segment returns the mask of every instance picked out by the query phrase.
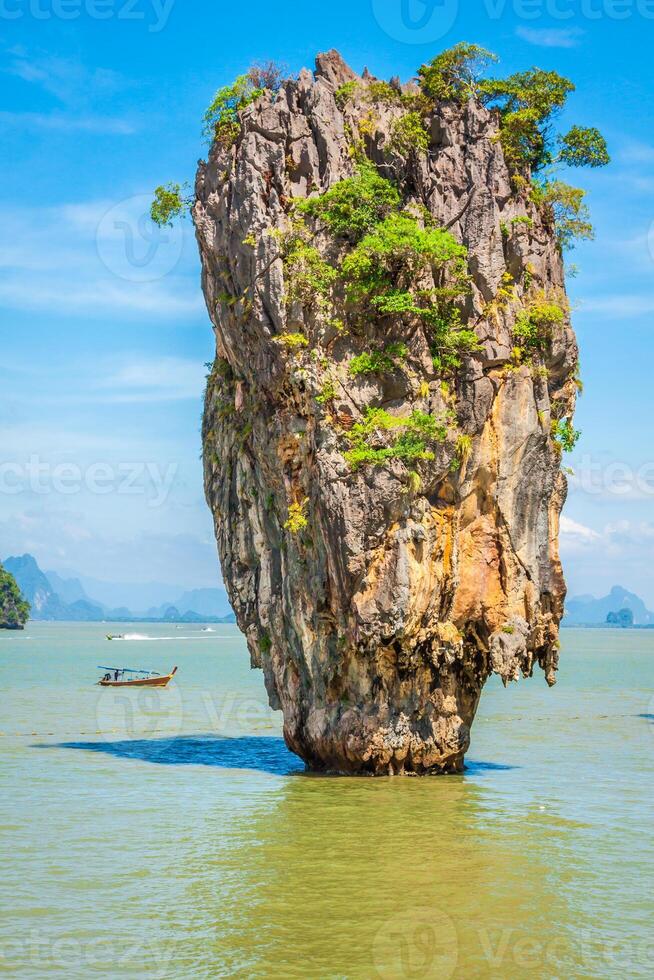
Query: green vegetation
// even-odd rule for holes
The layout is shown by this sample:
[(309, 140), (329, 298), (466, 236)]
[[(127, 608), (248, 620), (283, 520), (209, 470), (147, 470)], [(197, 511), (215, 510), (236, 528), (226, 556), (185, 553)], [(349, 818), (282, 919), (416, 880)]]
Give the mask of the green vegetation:
[(456, 449), (456, 457), (460, 465), (463, 465), (468, 459), (472, 451), (472, 438), (470, 435), (462, 434), (457, 438)]
[[(422, 94), (433, 100), (451, 100), (463, 102), (474, 96), (499, 112), (500, 122), (499, 138), (517, 190), (525, 189), (527, 185), (525, 173), (536, 174), (557, 165), (599, 167), (611, 162), (605, 139), (597, 128), (574, 126), (564, 135), (555, 135), (551, 119), (564, 108), (569, 95), (575, 90), (573, 83), (556, 72), (535, 68), (514, 74), (505, 79), (481, 78), (484, 71), (497, 57), (479, 46), (470, 44), (458, 44), (418, 70)], [(540, 194), (553, 198), (543, 203), (553, 208), (560, 248), (571, 247), (576, 239), (593, 237), (587, 210), (582, 203), (584, 193), (559, 182), (548, 183), (550, 178), (541, 184)], [(505, 225), (501, 231), (506, 236)]]
[(175, 183), (170, 183), (156, 188), (153, 202), (151, 206), (150, 215), (153, 222), (160, 226), (173, 226), (173, 219), (183, 216), (192, 204), (193, 198), (189, 196), (184, 196), (183, 191), (189, 186)]
[[(352, 448), (344, 456), (354, 470), (366, 464), (381, 465), (390, 460), (400, 460), (406, 463), (434, 459), (434, 453), (430, 446), (445, 441), (447, 434), (447, 426), (440, 420), (430, 414), (415, 410), (407, 417), (394, 417), (381, 408), (368, 408), (363, 422), (356, 424), (348, 434)], [(397, 432), (398, 436), (391, 445), (377, 445), (383, 442), (386, 433)]]
[(575, 125), (567, 134), (554, 137), (550, 126), (552, 117), (563, 108), (570, 93), (576, 89), (573, 83), (555, 72), (534, 68), (528, 71), (517, 73), (506, 79), (490, 79), (481, 83), (479, 89), (483, 103), (499, 109), (502, 129), (501, 140), (508, 163), (518, 171), (528, 166), (533, 173), (556, 163), (574, 167), (584, 166), (595, 167), (607, 165), (610, 160), (605, 140), (597, 128), (586, 128)]
[(287, 287), (286, 292), (287, 305), (295, 300), (308, 307), (315, 306), (325, 309), (331, 287), (338, 275), (337, 271), (324, 260), (318, 250), (308, 242), (308, 232), (303, 223), (295, 220), (288, 231), (275, 230), (271, 233), (278, 241), (284, 266)]
[(0, 628), (17, 629), (23, 628), (29, 616), (30, 610), (30, 605), (24, 598), (13, 576), (0, 565)]
[(574, 429), (571, 419), (562, 419), (564, 420), (552, 421), (551, 431), (553, 440), (562, 451), (567, 452), (572, 452), (576, 446), (578, 441), (581, 436), (581, 432)]
[(568, 310), (563, 300), (556, 297), (549, 297), (542, 293), (530, 301), (525, 309), (518, 315), (514, 328), (514, 337), (522, 350), (538, 350), (543, 351), (551, 341), (554, 329), (564, 326)]
[(293, 534), (297, 534), (303, 530), (309, 525), (305, 513), (309, 501), (307, 497), (304, 501), (291, 504), (288, 510), (288, 518), (283, 527)]
[(408, 351), (406, 344), (399, 342), (387, 346), (381, 351), (365, 352), (353, 358), (349, 365), (349, 372), (352, 377), (368, 374), (381, 374), (391, 372), (397, 368), (398, 361), (406, 358)]
[(274, 92), (279, 89), (285, 69), (271, 61), (263, 65), (257, 64), (253, 65), (246, 74), (237, 77), (233, 83), (218, 90), (204, 115), (203, 122), (203, 134), (210, 140), (214, 139), (225, 148), (231, 146), (238, 136), (240, 131), (239, 113), (267, 91)]
[(301, 333), (285, 333), (274, 338), (275, 342), (292, 352), (296, 352), (303, 348), (307, 347), (309, 342), (305, 335)]
[(367, 161), (358, 165), (357, 170), (353, 177), (340, 181), (321, 196), (309, 198), (296, 204), (296, 211), (301, 215), (321, 220), (332, 234), (356, 241), (372, 230), (376, 225), (394, 210), (399, 208), (401, 199), (397, 190), (391, 183), (380, 176), (374, 166)]
[(584, 202), (585, 191), (557, 180), (548, 182), (534, 182), (531, 193), (533, 201), (541, 207), (549, 209), (556, 229), (557, 238), (561, 249), (572, 248), (577, 240), (594, 238), (594, 231), (590, 219), (590, 213)]
[(342, 111), (349, 100), (353, 99), (357, 91), (359, 84), (355, 79), (344, 84), (337, 88), (334, 94), (335, 100), (338, 107)]
[(320, 394), (316, 396), (316, 401), (320, 404), (327, 404), (334, 400), (336, 393), (336, 383), (333, 377), (329, 376), (323, 381)]
[(217, 141), (222, 147), (230, 147), (238, 137), (240, 130), (239, 113), (263, 94), (265, 89), (257, 87), (249, 74), (238, 76), (233, 83), (218, 90), (203, 116), (203, 133), (206, 138)]
[(377, 225), (344, 259), (341, 269), (347, 284), (348, 298), (355, 303), (361, 303), (383, 315), (390, 314), (413, 313), (428, 321), (438, 313), (433, 303), (421, 306), (421, 300), (425, 299), (424, 291), (414, 291), (416, 280), (426, 273), (438, 272), (458, 280), (454, 295), (462, 295), (464, 279), (467, 283), (466, 249), (446, 230), (434, 228), (422, 228), (416, 218), (406, 213), (393, 213)]
[(605, 140), (597, 128), (585, 128), (574, 126), (567, 134), (558, 138), (561, 149), (558, 160), (566, 165), (575, 167), (586, 166), (594, 168), (610, 164), (610, 158)]
[(343, 111), (347, 103), (357, 97), (368, 103), (382, 103), (388, 105), (399, 103), (402, 99), (401, 93), (388, 82), (379, 80), (373, 80), (366, 83), (354, 80), (341, 85), (335, 92), (335, 100), (339, 109)]
[(476, 44), (460, 43), (440, 54), (428, 64), (417, 70), (422, 92), (431, 99), (438, 101), (450, 101), (465, 102), (479, 93), (479, 79), (488, 65), (499, 60), (497, 56)]
[[(338, 183), (321, 196), (300, 202), (296, 207), (297, 214), (322, 221), (335, 236), (347, 237), (355, 244), (343, 260), (338, 272), (324, 262), (306, 239), (308, 234), (299, 221), (291, 232), (276, 233), (283, 245), (284, 259), (290, 281), (289, 294), (300, 299), (308, 305), (319, 295), (325, 297), (337, 278), (345, 287), (346, 301), (353, 316), (363, 321), (379, 317), (420, 319), (426, 326), (433, 341), (434, 363), (449, 371), (460, 365), (462, 355), (479, 347), (474, 331), (463, 329), (456, 304), (470, 288), (467, 267), (467, 251), (447, 230), (431, 227), (431, 216), (424, 210), (420, 217), (400, 209), (402, 200), (393, 184), (381, 177), (370, 162), (359, 165), (355, 175)], [(399, 348), (365, 354), (354, 359), (350, 368), (354, 375), (391, 370), (396, 364)], [(418, 284), (435, 279), (437, 285), (428, 289)], [(298, 266), (304, 274), (298, 280)]]
[(407, 113), (394, 121), (392, 125), (388, 147), (389, 151), (394, 151), (402, 155), (408, 155), (412, 150), (418, 153), (425, 152), (429, 149), (431, 139), (430, 134), (425, 125), (424, 119), (421, 113), (417, 111)]

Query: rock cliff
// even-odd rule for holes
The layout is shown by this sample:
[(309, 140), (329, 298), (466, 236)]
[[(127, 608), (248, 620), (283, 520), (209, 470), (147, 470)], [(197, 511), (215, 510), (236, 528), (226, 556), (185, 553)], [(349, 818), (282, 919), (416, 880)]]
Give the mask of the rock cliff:
[[(217, 356), (208, 380), (203, 432), (206, 494), (212, 510), (225, 582), (255, 667), (262, 668), (271, 705), (283, 711), (286, 743), (315, 770), (373, 774), (460, 772), (483, 685), (493, 672), (507, 682), (530, 675), (538, 664), (553, 685), (565, 588), (558, 553), (559, 514), (567, 491), (555, 427), (572, 419), (578, 354), (565, 297), (563, 265), (551, 219), (532, 203), (524, 181), (512, 181), (498, 138), (498, 115), (476, 101), (435, 103), (425, 134), (414, 134), (406, 114), (416, 88), (354, 75), (334, 51), (318, 57), (317, 68), (259, 98), (241, 113), (241, 132), (232, 146), (217, 141), (198, 170), (193, 214), (202, 262), (204, 294), (216, 334)], [(360, 194), (362, 228), (339, 226), (339, 199), (323, 195), (337, 187)], [(328, 209), (297, 204), (306, 199), (331, 203)]]

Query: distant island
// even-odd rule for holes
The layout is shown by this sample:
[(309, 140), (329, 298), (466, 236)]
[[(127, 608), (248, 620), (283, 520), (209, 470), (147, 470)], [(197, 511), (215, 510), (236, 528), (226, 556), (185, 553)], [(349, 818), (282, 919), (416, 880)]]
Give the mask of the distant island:
[(597, 627), (604, 626), (623, 628), (654, 628), (654, 613), (650, 612), (641, 598), (621, 586), (615, 585), (607, 596), (598, 599), (591, 595), (583, 595), (568, 600), (565, 605), (565, 613), (562, 622), (562, 627), (583, 626)]
[(13, 575), (0, 564), (0, 629), (22, 630), (28, 618), (30, 610), (30, 605), (25, 599)]
[[(88, 596), (78, 578), (67, 579), (54, 572), (43, 572), (33, 555), (26, 554), (19, 557), (9, 557), (3, 562), (4, 569), (0, 574), (12, 581), (31, 611), (30, 616), (35, 621), (99, 622), (186, 623), (235, 623), (234, 613), (218, 614), (225, 606), (225, 594), (219, 589), (202, 589), (186, 592), (168, 602), (144, 611), (135, 611), (125, 607), (112, 607)], [(0, 620), (2, 620), (2, 596), (6, 588), (9, 597), (11, 585), (0, 578)], [(13, 608), (12, 600), (7, 598), (7, 609)]]

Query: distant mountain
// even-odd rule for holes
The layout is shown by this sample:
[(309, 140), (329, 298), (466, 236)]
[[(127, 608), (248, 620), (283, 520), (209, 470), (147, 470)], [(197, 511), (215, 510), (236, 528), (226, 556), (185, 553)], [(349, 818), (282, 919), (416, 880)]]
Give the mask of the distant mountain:
[(614, 586), (608, 596), (599, 599), (586, 595), (570, 599), (566, 603), (562, 626), (583, 626), (606, 625), (611, 615), (610, 625), (628, 625), (630, 618), (626, 613), (633, 615), (633, 625), (638, 626), (654, 625), (654, 613), (650, 612), (641, 598), (620, 586)]
[[(62, 577), (57, 573), (52, 571), (45, 571), (45, 575), (53, 591), (61, 598), (64, 603), (71, 604), (80, 601), (88, 601), (89, 597), (78, 578), (72, 578), (66, 579)], [(96, 605), (102, 605), (99, 601)]]
[(133, 583), (128, 580), (123, 582), (108, 582), (104, 580), (70, 572), (67, 577), (77, 577), (86, 593), (108, 609), (128, 608), (135, 612), (164, 607), (175, 604), (176, 597), (181, 596), (185, 589), (181, 586), (157, 582)]
[[(224, 589), (200, 589), (184, 593), (174, 602), (168, 602), (142, 615), (121, 604), (117, 609), (89, 597), (79, 577), (65, 578), (55, 572), (43, 573), (33, 556), (27, 554), (19, 557), (9, 557), (4, 564), (7, 570), (15, 579), (26, 600), (32, 605), (32, 619), (44, 621), (94, 622), (103, 621), (126, 622), (137, 621), (191, 623), (214, 622), (234, 623), (236, 618), (231, 611)], [(123, 593), (127, 586), (110, 586), (104, 583), (107, 588)]]
[(193, 612), (202, 617), (219, 618), (230, 614), (231, 608), (225, 591), (221, 589), (212, 589), (206, 588), (186, 592), (178, 598), (148, 610), (147, 616), (166, 616), (166, 612), (171, 605), (182, 613)]
[(33, 619), (48, 620), (64, 619), (65, 604), (54, 591), (49, 581), (32, 556), (26, 554), (19, 557), (9, 557), (4, 562), (4, 566), (14, 577), (21, 591), (31, 606), (31, 615)]

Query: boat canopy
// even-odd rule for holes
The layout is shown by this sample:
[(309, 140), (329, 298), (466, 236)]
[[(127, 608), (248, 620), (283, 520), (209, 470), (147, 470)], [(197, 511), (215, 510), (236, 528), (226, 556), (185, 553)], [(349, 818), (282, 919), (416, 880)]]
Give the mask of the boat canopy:
[(161, 676), (158, 672), (143, 670), (145, 669), (136, 669), (122, 668), (102, 666), (98, 666), (97, 669), (114, 672), (133, 674), (144, 674), (150, 676)]

